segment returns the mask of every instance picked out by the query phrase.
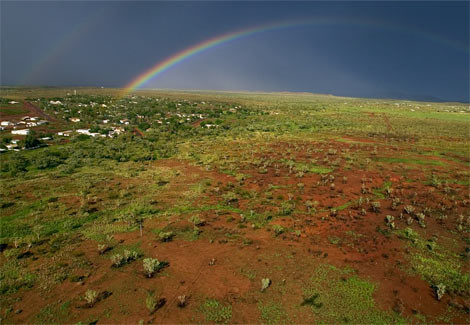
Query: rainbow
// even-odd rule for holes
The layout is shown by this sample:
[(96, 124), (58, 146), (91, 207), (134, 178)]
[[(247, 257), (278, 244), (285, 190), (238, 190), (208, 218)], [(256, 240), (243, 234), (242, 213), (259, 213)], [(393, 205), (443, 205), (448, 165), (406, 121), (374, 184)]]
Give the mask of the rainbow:
[(258, 33), (289, 27), (312, 26), (326, 26), (330, 25), (335, 26), (339, 25), (356, 26), (368, 28), (377, 28), (404, 33), (435, 42), (445, 46), (451, 47), (459, 51), (463, 51), (469, 53), (468, 47), (456, 42), (445, 39), (437, 35), (421, 31), (421, 30), (407, 26), (397, 26), (381, 21), (350, 20), (315, 19), (311, 20), (292, 22), (284, 22), (260, 26), (241, 30), (214, 37), (185, 49), (159, 62), (146, 71), (139, 75), (126, 85), (120, 93), (121, 97), (125, 96), (131, 92), (136, 90), (144, 84), (177, 64), (183, 62), (197, 54), (225, 43)]
[(245, 29), (234, 32), (224, 34), (204, 41), (200, 43), (185, 49), (158, 63), (137, 77), (127, 85), (125, 87), (121, 95), (125, 95), (137, 89), (151, 79), (169, 69), (175, 65), (199, 53), (224, 43), (257, 33), (285, 27), (294, 26), (294, 23), (280, 23), (276, 24), (265, 25), (260, 27)]

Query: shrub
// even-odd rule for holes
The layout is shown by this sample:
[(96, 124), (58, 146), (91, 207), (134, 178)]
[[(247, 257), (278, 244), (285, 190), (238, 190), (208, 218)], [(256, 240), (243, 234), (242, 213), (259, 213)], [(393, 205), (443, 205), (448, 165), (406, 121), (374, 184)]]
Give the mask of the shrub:
[(391, 229), (395, 229), (394, 218), (393, 216), (389, 215), (387, 215), (386, 217), (386, 221), (387, 227), (388, 225)]
[(156, 311), (157, 305), (157, 301), (154, 296), (154, 292), (148, 292), (146, 299), (146, 306), (150, 313), (151, 314)]
[(171, 231), (167, 232), (161, 232), (159, 235), (160, 239), (162, 242), (166, 242), (171, 241), (175, 234)]
[(124, 252), (123, 253), (125, 262), (128, 263), (132, 261), (137, 259), (139, 256), (139, 255), (136, 251), (124, 250)]
[(154, 273), (161, 269), (162, 265), (162, 264), (158, 259), (152, 258), (147, 258), (143, 260), (143, 264), (144, 270), (147, 275), (149, 278), (153, 276)]
[(111, 260), (114, 267), (119, 267), (131, 262), (131, 261), (136, 260), (139, 256), (139, 255), (136, 251), (124, 250), (123, 255), (119, 254), (115, 254), (111, 256)]
[(282, 203), (281, 208), (281, 214), (284, 215), (289, 215), (293, 212), (294, 208), (294, 207), (293, 203), (289, 202), (290, 201), (286, 201)]
[(380, 212), (381, 205), (380, 202), (376, 201), (372, 202), (371, 203), (371, 208), (373, 212), (378, 213)]
[(152, 314), (158, 309), (164, 305), (166, 301), (165, 298), (157, 298), (154, 291), (148, 291), (145, 303), (146, 303), (146, 306), (150, 313), (151, 314)]
[(261, 281), (261, 292), (264, 292), (270, 285), (271, 284), (271, 280), (268, 278), (263, 278)]
[(280, 234), (284, 233), (285, 230), (284, 229), (281, 225), (276, 225), (278, 224), (274, 225), (272, 226), (274, 227), (272, 227), (274, 231), (275, 235), (275, 236), (279, 236)]
[(116, 254), (111, 256), (111, 260), (114, 267), (119, 267), (125, 264), (125, 258), (120, 254)]
[(440, 283), (434, 287), (437, 300), (441, 300), (441, 299), (445, 293), (446, 286), (444, 284)]
[(412, 205), (408, 205), (404, 207), (404, 212), (410, 215), (413, 213), (415, 209), (414, 208)]
[(98, 296), (98, 292), (89, 289), (85, 292), (85, 296), (84, 297), (89, 307), (91, 307), (97, 302)]
[(196, 226), (203, 226), (205, 224), (205, 220), (203, 219), (201, 219), (197, 216), (193, 216), (188, 220)]

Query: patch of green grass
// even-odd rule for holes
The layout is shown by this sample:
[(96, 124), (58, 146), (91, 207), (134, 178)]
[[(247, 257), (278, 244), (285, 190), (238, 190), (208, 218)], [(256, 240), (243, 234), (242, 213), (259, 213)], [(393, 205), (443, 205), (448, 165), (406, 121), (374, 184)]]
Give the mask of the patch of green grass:
[(425, 165), (444, 166), (444, 162), (440, 161), (432, 160), (424, 160), (413, 158), (406, 158), (386, 157), (378, 157), (373, 159), (380, 162), (392, 163), (396, 163)]
[(333, 208), (337, 211), (341, 211), (349, 207), (353, 202), (348, 202), (340, 206)]
[(323, 174), (331, 173), (333, 170), (333, 169), (325, 167), (313, 165), (315, 166), (309, 166), (308, 170), (310, 173)]
[(229, 305), (224, 305), (215, 299), (206, 299), (199, 309), (204, 314), (206, 321), (218, 323), (228, 323), (232, 316), (232, 307)]
[(410, 257), (411, 268), (413, 272), (418, 274), (431, 285), (445, 284), (446, 291), (461, 294), (466, 296), (470, 296), (470, 274), (462, 271), (461, 261), (451, 252), (444, 249), (434, 241), (425, 240), (415, 231), (410, 228), (396, 232), (400, 238), (409, 240), (413, 250)]
[(309, 286), (304, 289), (304, 296), (309, 297), (315, 296), (315, 304), (310, 307), (320, 323), (330, 323), (383, 324), (395, 322), (404, 322), (404, 320), (394, 314), (378, 309), (373, 298), (373, 294), (376, 288), (374, 284), (355, 275), (353, 270), (347, 269), (339, 269), (330, 265), (320, 265), (314, 272), (310, 280)]
[(263, 324), (269, 324), (267, 325), (276, 324), (285, 324), (290, 323), (289, 315), (288, 314), (283, 307), (281, 303), (274, 302), (262, 303), (258, 303), (258, 308), (261, 314), (261, 319)]
[(26, 109), (21, 108), (17, 107), (13, 107), (15, 108), (11, 108), (5, 109), (7, 108), (1, 108), (0, 110), (0, 114), (5, 117), (6, 116), (16, 115), (28, 113), (29, 111)]
[(38, 314), (35, 315), (34, 320), (35, 323), (50, 324), (62, 323), (67, 320), (70, 315), (71, 302), (67, 301), (63, 303), (57, 303), (48, 305), (40, 310)]
[(81, 231), (81, 232), (86, 238), (91, 239), (97, 241), (101, 241), (105, 240), (107, 235), (110, 235), (119, 233), (123, 233), (133, 231), (137, 229), (137, 226), (130, 226), (124, 223), (104, 223), (99, 222), (91, 224)]
[(440, 256), (429, 252), (412, 253), (411, 260), (411, 264), (413, 271), (421, 275), (423, 279), (430, 283), (431, 285), (444, 284), (447, 291), (461, 294), (466, 296), (470, 296), (470, 274), (461, 271), (461, 267), (458, 262), (452, 259), (447, 259), (444, 255)]
[(244, 267), (240, 269), (240, 273), (244, 276), (251, 280), (253, 280), (255, 279), (257, 275), (256, 271), (252, 269), (247, 267)]
[(21, 263), (13, 257), (4, 263), (0, 268), (0, 295), (11, 294), (16, 292), (23, 287), (30, 288), (34, 286), (37, 276), (37, 275), (32, 273), (28, 273), (23, 267)]

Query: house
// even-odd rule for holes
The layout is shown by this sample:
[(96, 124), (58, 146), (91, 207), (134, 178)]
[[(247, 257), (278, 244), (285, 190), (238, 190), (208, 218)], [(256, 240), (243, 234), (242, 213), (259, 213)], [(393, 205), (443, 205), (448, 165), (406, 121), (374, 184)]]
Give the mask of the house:
[(46, 120), (41, 120), (37, 122), (37, 124), (38, 126), (43, 125), (48, 123), (48, 121)]
[(60, 101), (55, 101), (51, 100), (49, 103), (52, 105), (62, 105), (62, 102)]
[(16, 104), (20, 102), (14, 101), (10, 101), (9, 104)]
[(39, 117), (30, 117), (31, 122), (32, 121), (36, 121), (39, 120)]
[(74, 117), (69, 119), (70, 121), (75, 123), (80, 122), (80, 119), (78, 118), (77, 118)]
[(28, 127), (34, 127), (38, 125), (36, 122), (27, 122), (26, 125)]
[(29, 129), (21, 129), (19, 130), (12, 130), (11, 132), (12, 134), (21, 135), (27, 135), (31, 132), (30, 131)]
[(15, 124), (15, 123), (8, 121), (2, 121), (0, 124), (2, 126), (14, 126)]
[(67, 137), (69, 137), (72, 132), (71, 130), (67, 131), (61, 131), (57, 133), (57, 135)]
[(106, 119), (102, 121), (105, 125), (106, 124), (111, 120), (108, 119)]
[(121, 125), (122, 124), (129, 125), (129, 121), (126, 119), (122, 119), (124, 120), (120, 120)]
[(15, 143), (16, 144), (7, 144), (6, 146), (8, 150), (12, 150), (18, 147), (19, 146)]
[(77, 129), (76, 132), (80, 134), (90, 135), (89, 129)]

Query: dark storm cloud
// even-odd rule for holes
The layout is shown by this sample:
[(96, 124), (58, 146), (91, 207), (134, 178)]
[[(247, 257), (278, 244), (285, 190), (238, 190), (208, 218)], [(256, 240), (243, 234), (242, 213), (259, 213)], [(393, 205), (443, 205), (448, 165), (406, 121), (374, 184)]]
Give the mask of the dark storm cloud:
[[(239, 39), (205, 51), (175, 66), (147, 83), (144, 87), (207, 89), (288, 91), (306, 91), (350, 96), (436, 98), (465, 101), (469, 100), (469, 2), (155, 2), (61, 2), (47, 1), (25, 2), (1, 1), (1, 85), (60, 85), (123, 86), (156, 63), (188, 47), (224, 33), (273, 22), (325, 18), (344, 23), (292, 27), (265, 32)], [(364, 22), (350, 24), (351, 20)]]

